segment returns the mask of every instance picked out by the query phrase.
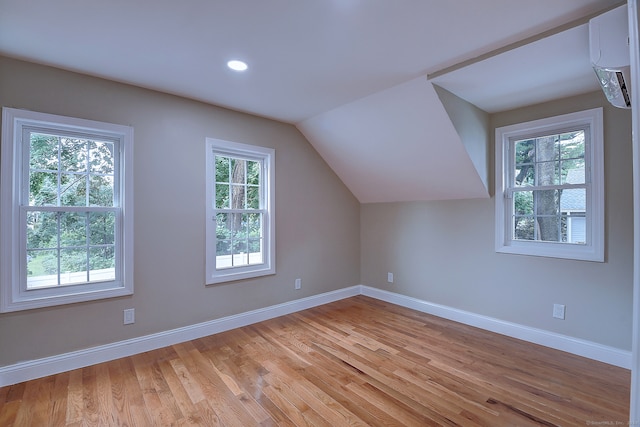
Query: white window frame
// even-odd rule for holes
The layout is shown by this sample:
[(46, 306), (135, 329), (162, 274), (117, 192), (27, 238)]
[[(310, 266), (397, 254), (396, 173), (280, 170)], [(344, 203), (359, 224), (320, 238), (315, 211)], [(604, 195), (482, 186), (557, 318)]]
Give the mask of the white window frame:
[[(2, 114), (2, 135), (0, 183), (1, 196), (0, 201), (0, 312), (9, 312), (109, 298), (133, 294), (133, 174), (132, 170), (133, 154), (133, 127), (30, 111), (4, 107)], [(107, 138), (113, 141), (118, 148), (119, 172), (115, 182), (120, 184), (115, 190), (114, 209), (116, 213), (116, 231), (115, 242), (116, 264), (115, 280), (50, 287), (39, 289), (26, 289), (26, 229), (21, 226), (25, 203), (23, 199), (28, 181), (28, 163), (23, 156), (28, 156), (28, 150), (22, 140), (23, 131), (31, 128), (39, 131), (66, 134), (81, 134), (89, 138)]]
[[(496, 148), (495, 153), (496, 176), (495, 211), (495, 252), (557, 258), (604, 262), (604, 160), (603, 137), (603, 116), (602, 107), (498, 128), (495, 137)], [(511, 148), (512, 141), (564, 132), (587, 125), (590, 136), (585, 148), (586, 218), (587, 227), (586, 244), (576, 244), (557, 242), (526, 241), (513, 239), (512, 212), (512, 193), (509, 188), (515, 154)]]
[[(210, 138), (206, 138), (206, 249), (206, 285), (276, 274), (275, 251), (275, 149)], [(215, 179), (216, 181), (215, 160), (216, 155), (234, 157), (249, 160), (260, 161), (262, 165), (261, 174), (261, 191), (262, 205), (260, 210), (264, 214), (263, 223), (263, 264), (245, 265), (220, 269), (216, 269), (216, 249), (217, 245), (216, 228), (216, 215), (217, 211), (215, 208), (216, 192)]]

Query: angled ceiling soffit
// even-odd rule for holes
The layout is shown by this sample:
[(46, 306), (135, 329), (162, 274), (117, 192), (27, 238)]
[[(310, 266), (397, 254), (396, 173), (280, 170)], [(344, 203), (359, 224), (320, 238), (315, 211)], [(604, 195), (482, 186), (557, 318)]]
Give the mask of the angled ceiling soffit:
[[(481, 198), (489, 197), (486, 184), (486, 166), (482, 164), (483, 154), (466, 148), (432, 84), (423, 76), (347, 104), (299, 123), (298, 128), (357, 198), (363, 203)], [(474, 161), (470, 155), (471, 150), (478, 160)]]

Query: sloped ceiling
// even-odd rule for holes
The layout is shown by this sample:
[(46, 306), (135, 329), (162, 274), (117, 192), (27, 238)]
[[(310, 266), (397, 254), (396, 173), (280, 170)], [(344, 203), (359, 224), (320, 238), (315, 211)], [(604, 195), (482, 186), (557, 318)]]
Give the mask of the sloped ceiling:
[(433, 86), (425, 77), (420, 77), (339, 107), (298, 124), (299, 128), (362, 203), (381, 202), (488, 197), (487, 190), (439, 99)]
[[(589, 65), (584, 28), (581, 34), (514, 56), (508, 55), (558, 27), (576, 28), (575, 23), (622, 3), (618, 0), (547, 0), (525, 1), (503, 0), (337, 0), (315, 1), (285, 0), (192, 0), (183, 3), (172, 0), (0, 0), (0, 54), (170, 93), (297, 125), (361, 202), (487, 197), (488, 193), (477, 146), (463, 140), (441, 104), (432, 82), (485, 111), (490, 112), (598, 89)], [(224, 66), (229, 59), (244, 59), (250, 69), (238, 75)], [(555, 88), (541, 97), (544, 88)]]
[(465, 66), (431, 78), (430, 81), (461, 97), (488, 112), (497, 112), (583, 93), (589, 90), (598, 90), (599, 86), (589, 60), (589, 39), (588, 24), (584, 23), (508, 50)]

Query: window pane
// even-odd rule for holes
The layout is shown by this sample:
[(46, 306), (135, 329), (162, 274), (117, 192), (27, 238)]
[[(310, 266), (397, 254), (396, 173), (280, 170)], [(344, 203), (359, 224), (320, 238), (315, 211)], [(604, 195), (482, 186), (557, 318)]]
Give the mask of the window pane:
[(247, 173), (247, 184), (254, 185), (260, 185), (260, 163), (253, 161), (246, 161)]
[(86, 195), (87, 191), (86, 184), (86, 175), (82, 174), (61, 174), (60, 197), (60, 206), (86, 206)]
[(46, 248), (56, 248), (58, 244), (58, 232), (57, 213), (53, 212), (27, 212), (27, 241), (26, 243), (27, 249)]
[(248, 221), (247, 214), (231, 214), (232, 222), (232, 244), (233, 266), (248, 264), (248, 244), (247, 240), (248, 234)]
[(560, 192), (557, 190), (539, 190), (534, 192), (535, 213), (537, 216), (541, 216), (558, 215), (560, 212), (559, 205), (560, 195), (559, 197)]
[(89, 154), (90, 172), (96, 174), (113, 175), (115, 171), (114, 166), (114, 143), (91, 141), (89, 143)]
[(57, 206), (57, 201), (58, 190), (57, 183), (57, 173), (45, 172), (29, 172), (29, 206)]
[(86, 249), (60, 249), (60, 284), (73, 284), (86, 283), (88, 279), (87, 276), (87, 268), (88, 264), (87, 253)]
[(562, 241), (561, 236), (561, 216), (537, 216), (537, 227), (540, 229), (537, 240), (545, 241), (560, 242)]
[(535, 157), (535, 140), (523, 140), (519, 141), (516, 141), (514, 145), (515, 149), (515, 172), (514, 176), (516, 185), (528, 186), (535, 185), (534, 165)]
[(215, 205), (216, 209), (226, 209), (230, 208), (229, 189), (229, 184), (216, 184)]
[(60, 137), (60, 170), (64, 172), (87, 172), (87, 165), (88, 143), (86, 140), (64, 137)]
[(558, 146), (557, 144), (558, 140), (558, 135), (550, 135), (548, 136), (539, 137), (535, 139), (536, 144), (535, 161), (538, 162), (545, 162), (550, 161), (557, 160)]
[(534, 229), (534, 225), (535, 223), (533, 217), (516, 217), (514, 221), (514, 239), (519, 240), (534, 240), (535, 236)]
[(263, 214), (257, 213), (247, 214), (248, 228), (248, 240), (249, 264), (259, 264), (264, 263), (262, 243), (263, 244), (262, 224), (263, 218)]
[(218, 269), (228, 268), (233, 266), (231, 256), (231, 220), (229, 214), (221, 213), (216, 214), (216, 264), (215, 268)]
[(115, 222), (116, 214), (113, 212), (105, 212), (95, 213), (89, 213), (89, 226), (90, 238), (89, 240), (91, 245), (110, 245), (115, 243)]
[(560, 184), (559, 166), (558, 162), (552, 161), (548, 162), (541, 162), (536, 165), (536, 185), (540, 186), (551, 185), (555, 185)]
[(516, 216), (525, 215), (531, 215), (534, 213), (533, 208), (533, 191), (520, 191), (514, 193), (514, 211)]
[(576, 215), (572, 215), (565, 217), (566, 223), (566, 237), (565, 241), (568, 243), (579, 244), (586, 244), (586, 217), (582, 214), (578, 214)]
[(246, 161), (238, 159), (231, 159), (231, 167), (232, 171), (231, 180), (232, 183), (244, 184), (246, 182), (245, 177), (245, 165)]
[(30, 152), (29, 165), (30, 169), (49, 170), (58, 170), (58, 137), (54, 136), (35, 133), (30, 133)]
[(247, 209), (260, 209), (260, 188), (255, 186), (247, 186)]
[(249, 264), (253, 265), (256, 264), (261, 264), (265, 261), (263, 260), (262, 245), (262, 239), (249, 239), (248, 243), (249, 257)]
[(114, 183), (113, 176), (98, 176), (92, 175), (90, 177), (90, 181), (89, 206), (114, 207)]
[(227, 183), (231, 181), (229, 181), (230, 173), (230, 159), (226, 157), (217, 156), (215, 157), (216, 177), (216, 182), (223, 183)]
[(562, 168), (563, 180), (562, 184), (585, 184), (585, 176), (584, 159), (574, 159), (572, 160), (566, 160), (562, 162)]
[(231, 237), (229, 217), (229, 214), (223, 213), (218, 213), (216, 216), (216, 239), (227, 239)]
[(257, 213), (252, 213), (247, 215), (248, 225), (248, 236), (251, 238), (255, 238), (262, 237), (262, 224), (263, 214)]
[(570, 213), (574, 215), (579, 214), (585, 215), (586, 207), (586, 188), (577, 188), (575, 189), (567, 189), (563, 190), (560, 196), (560, 208), (563, 213)]
[[(231, 266), (230, 258), (231, 250), (231, 240), (229, 239), (224, 239), (220, 240), (221, 239), (217, 240), (217, 246), (216, 246), (218, 258), (220, 259), (220, 256), (228, 256), (225, 258), (228, 262), (228, 265), (223, 265), (221, 266), (223, 267), (227, 266)], [(220, 269), (221, 265), (218, 265), (218, 269), (219, 267)]]
[(112, 245), (108, 247), (90, 248), (90, 254), (89, 261), (90, 265), (89, 280), (91, 282), (115, 280), (115, 249)]
[(60, 224), (60, 247), (82, 246), (87, 244), (86, 227), (86, 215), (82, 213), (59, 212)]
[(49, 287), (58, 285), (58, 263), (57, 250), (33, 251), (27, 250), (27, 289), (31, 289)]
[(234, 249), (236, 244), (240, 240), (246, 240), (247, 236), (247, 232), (248, 226), (246, 216), (246, 214), (234, 213), (229, 215), (230, 224), (229, 225), (231, 233), (231, 237), (234, 242)]
[(560, 155), (561, 159), (574, 159), (579, 158), (584, 159), (585, 155), (585, 136), (584, 131), (581, 131), (562, 134), (560, 136)]
[(535, 186), (535, 169), (533, 164), (522, 164), (517, 167), (514, 174), (515, 180), (515, 184), (518, 186)]
[(232, 185), (231, 188), (232, 193), (231, 198), (231, 209), (245, 209), (245, 204), (246, 200), (245, 189), (246, 187), (242, 185)]
[(560, 191), (556, 190), (542, 190), (534, 192), (534, 200), (536, 215), (536, 223), (537, 231), (536, 240), (547, 241), (561, 241), (560, 216), (559, 202), (560, 200)]

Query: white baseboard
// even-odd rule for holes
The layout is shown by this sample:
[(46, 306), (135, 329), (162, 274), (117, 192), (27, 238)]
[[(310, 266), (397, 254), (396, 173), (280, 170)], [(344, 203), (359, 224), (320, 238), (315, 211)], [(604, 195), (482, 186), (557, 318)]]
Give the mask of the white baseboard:
[(564, 351), (628, 369), (631, 367), (631, 352), (605, 346), (599, 344), (500, 320), (390, 292), (362, 285), (358, 285), (247, 312), (193, 325), (131, 339), (36, 360), (18, 363), (0, 368), (0, 387), (18, 383), (133, 355), (230, 330), (354, 296), (363, 295), (501, 334)]
[(112, 360), (215, 334), (303, 310), (361, 294), (359, 285), (275, 305), (189, 326), (104, 345), (31, 361), (22, 362), (0, 368), (0, 387), (47, 376)]
[(440, 317), (508, 336), (581, 356), (631, 370), (631, 352), (608, 346), (514, 323), (509, 322), (433, 303), (371, 287), (361, 285), (361, 294), (387, 302), (409, 308)]

